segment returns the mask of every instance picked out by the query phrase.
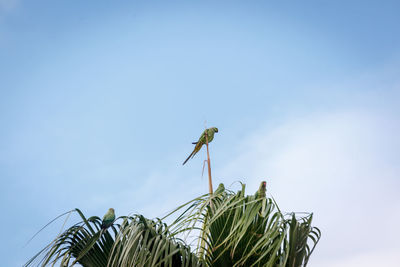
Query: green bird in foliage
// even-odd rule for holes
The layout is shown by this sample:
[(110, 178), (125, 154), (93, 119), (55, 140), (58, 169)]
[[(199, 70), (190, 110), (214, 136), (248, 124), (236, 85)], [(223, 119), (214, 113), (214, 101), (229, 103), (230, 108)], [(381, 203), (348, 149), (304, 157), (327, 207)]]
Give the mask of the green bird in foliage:
[(216, 195), (221, 193), (225, 191), (225, 188), (223, 183), (220, 183), (218, 187), (215, 191), (214, 194), (216, 194)]
[(214, 133), (217, 133), (219, 128), (213, 127), (205, 130), (200, 137), (197, 142), (193, 142), (192, 144), (195, 144), (195, 147), (193, 151), (189, 156), (183, 163), (183, 165), (191, 158), (193, 158), (195, 154), (199, 151), (204, 144), (206, 144), (206, 133), (207, 135), (208, 143), (210, 143), (214, 138)]
[(266, 181), (262, 181), (259, 187), (259, 188), (255, 194), (255, 198), (257, 199), (261, 198), (265, 198), (266, 196)]
[(115, 219), (115, 212), (113, 208), (110, 208), (104, 216), (102, 222), (101, 228), (104, 229), (105, 229), (111, 226), (113, 223)]

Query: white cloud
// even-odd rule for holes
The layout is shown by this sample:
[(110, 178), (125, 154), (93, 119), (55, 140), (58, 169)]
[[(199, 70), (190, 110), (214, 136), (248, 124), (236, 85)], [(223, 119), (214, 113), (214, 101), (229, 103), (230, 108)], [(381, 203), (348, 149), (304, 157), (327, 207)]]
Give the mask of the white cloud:
[[(322, 230), (323, 236), (312, 258), (317, 261), (334, 262), (348, 261), (361, 262), (367, 259), (362, 255), (370, 255), (367, 251), (377, 252), (397, 246), (396, 236), (400, 236), (400, 232), (396, 222), (400, 220), (400, 215), (395, 212), (400, 204), (399, 190), (400, 186), (399, 176), (400, 170), (398, 152), (400, 148), (400, 126), (396, 118), (388, 114), (352, 110), (348, 111), (311, 115), (305, 118), (289, 120), (274, 128), (264, 129), (248, 137), (240, 144), (236, 155), (226, 166), (218, 171), (218, 177), (243, 177), (250, 188), (257, 188), (258, 183), (263, 179), (267, 180), (268, 189), (285, 211), (311, 211), (315, 213), (314, 224)], [(390, 256), (386, 259), (389, 261), (393, 255), (388, 249)], [(355, 259), (352, 255), (359, 255)], [(389, 264), (379, 266), (393, 266)]]
[(309, 264), (311, 265), (329, 267), (374, 267), (378, 266), (391, 267), (398, 267), (398, 255), (400, 255), (400, 248), (395, 248), (397, 249), (380, 250), (358, 254), (347, 258), (335, 260), (325, 261), (316, 262), (315, 264)]

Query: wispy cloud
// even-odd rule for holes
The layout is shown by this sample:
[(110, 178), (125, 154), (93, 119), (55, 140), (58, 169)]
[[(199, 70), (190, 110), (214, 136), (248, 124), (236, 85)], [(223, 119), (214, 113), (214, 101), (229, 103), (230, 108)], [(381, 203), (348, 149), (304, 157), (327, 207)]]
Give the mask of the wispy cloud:
[[(387, 248), (399, 248), (394, 237), (400, 234), (395, 222), (400, 219), (400, 215), (394, 212), (400, 204), (398, 190), (400, 183), (398, 177), (400, 170), (398, 157), (400, 128), (397, 119), (389, 114), (358, 110), (346, 110), (339, 112), (309, 115), (305, 117), (288, 120), (277, 126), (261, 130), (247, 137), (239, 146), (236, 157), (217, 173), (221, 177), (247, 177), (246, 182), (254, 189), (261, 179), (267, 179), (269, 191), (277, 200), (284, 211), (315, 211), (315, 225), (319, 226), (323, 232), (322, 240), (313, 258), (314, 262), (341, 260), (345, 261), (349, 258), (358, 262), (368, 261), (365, 257), (371, 252), (376, 253)], [(356, 259), (350, 258), (354, 255), (362, 255)], [(392, 263), (384, 266), (395, 266), (393, 261)]]
[(315, 266), (334, 267), (354, 267), (358, 266), (367, 267), (374, 267), (378, 266), (393, 267), (398, 266), (398, 256), (400, 252), (400, 248), (395, 248), (391, 249), (383, 250), (378, 250), (370, 252), (366, 252), (359, 254), (354, 255), (349, 257), (343, 258), (337, 257), (339, 259), (326, 261), (328, 260), (318, 262)]

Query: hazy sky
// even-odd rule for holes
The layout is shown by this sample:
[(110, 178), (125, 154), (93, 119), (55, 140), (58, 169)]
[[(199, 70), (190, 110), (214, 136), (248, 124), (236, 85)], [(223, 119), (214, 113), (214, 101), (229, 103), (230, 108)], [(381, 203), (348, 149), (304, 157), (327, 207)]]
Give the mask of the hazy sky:
[(261, 180), (267, 180), (268, 190), (285, 211), (312, 211), (323, 236), (310, 261), (310, 266), (396, 266), (400, 252), (399, 237), (400, 175), (400, 4), (396, 1), (308, 1), (104, 1), (46, 1), (0, 0), (0, 200), (3, 217), (0, 250), (3, 266), (20, 266), (54, 237), (62, 224), (62, 220), (44, 231), (28, 245), (24, 245), (35, 232), (57, 215), (78, 207), (86, 214), (102, 216), (109, 207), (114, 207), (118, 216), (136, 212), (151, 218), (164, 215), (178, 204), (207, 192), (207, 179), (201, 177), (204, 150), (185, 165), (181, 165), (207, 122), (207, 126), (217, 126), (220, 130), (210, 147), (215, 185), (222, 181), (232, 189), (238, 189), (238, 180), (246, 183), (252, 194)]

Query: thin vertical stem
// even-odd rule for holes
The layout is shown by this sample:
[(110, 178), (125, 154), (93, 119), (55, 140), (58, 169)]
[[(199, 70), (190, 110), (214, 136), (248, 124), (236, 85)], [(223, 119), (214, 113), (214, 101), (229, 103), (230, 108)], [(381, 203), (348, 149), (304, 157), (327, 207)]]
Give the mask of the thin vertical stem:
[(209, 189), (210, 197), (213, 193), (212, 178), (211, 174), (210, 157), (209, 152), (208, 135), (208, 130), (206, 130), (206, 135), (205, 133), (206, 139), (207, 155), (208, 170), (209, 184)]
[[(213, 192), (212, 179), (211, 175), (210, 156), (209, 152), (208, 135), (208, 131), (206, 127), (205, 133), (207, 152), (207, 158), (208, 172), (209, 184), (210, 204), (211, 210), (213, 210), (212, 196)], [(206, 248), (205, 240), (206, 236), (206, 230), (205, 230), (207, 222), (208, 217), (206, 216), (205, 220), (203, 223), (201, 235), (201, 240), (200, 255), (201, 259), (204, 255), (206, 249), (210, 249), (211, 248)]]

